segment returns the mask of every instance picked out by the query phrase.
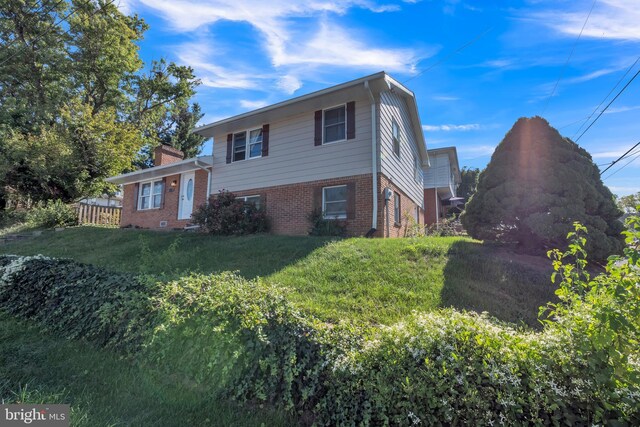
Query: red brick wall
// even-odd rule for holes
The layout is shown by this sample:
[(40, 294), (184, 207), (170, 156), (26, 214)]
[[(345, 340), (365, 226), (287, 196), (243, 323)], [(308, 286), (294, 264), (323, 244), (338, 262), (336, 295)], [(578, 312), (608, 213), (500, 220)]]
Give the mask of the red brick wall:
[(430, 225), (436, 223), (437, 215), (438, 210), (441, 209), (440, 201), (436, 194), (437, 189), (434, 188), (430, 189), (424, 189), (424, 195), (425, 205), (424, 220), (426, 225)]
[[(403, 237), (407, 235), (408, 228), (412, 222), (407, 217), (416, 219), (416, 213), (419, 206), (405, 193), (401, 190), (384, 175), (379, 173), (378, 178), (379, 195), (378, 214), (378, 232), (375, 236)], [(401, 222), (397, 225), (394, 220), (394, 199), (393, 195), (388, 202), (388, 206), (385, 205), (384, 189), (388, 187), (400, 195), (401, 217)], [(422, 218), (423, 216), (423, 209), (418, 210), (418, 223), (424, 225)], [(388, 208), (389, 227), (387, 228), (387, 206)]]
[[(178, 220), (178, 210), (180, 193), (181, 177), (179, 174), (165, 177), (166, 181), (164, 191), (164, 208), (139, 211), (136, 209), (137, 205), (135, 184), (124, 185), (123, 206), (120, 224), (121, 227), (134, 226), (146, 228), (160, 228), (160, 221), (167, 221), (167, 228), (182, 228), (190, 222), (189, 220)], [(196, 170), (195, 175), (194, 198), (194, 210), (206, 201), (207, 185), (208, 173), (203, 170)], [(172, 181), (176, 181), (176, 187), (170, 185)]]
[(314, 208), (314, 191), (318, 188), (351, 183), (355, 184), (355, 200), (354, 219), (346, 219), (347, 227), (347, 234), (351, 236), (360, 236), (366, 234), (371, 227), (372, 209), (372, 179), (370, 174), (301, 183), (234, 192), (238, 196), (261, 195), (266, 211), (271, 221), (271, 232), (275, 234), (302, 235), (308, 234), (310, 226), (307, 216)]

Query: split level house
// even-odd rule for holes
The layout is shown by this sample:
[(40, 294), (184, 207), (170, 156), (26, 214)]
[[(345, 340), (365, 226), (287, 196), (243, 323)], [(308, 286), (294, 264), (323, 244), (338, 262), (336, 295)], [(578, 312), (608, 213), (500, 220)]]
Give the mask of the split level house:
[(414, 93), (385, 72), (375, 74), (199, 127), (194, 132), (213, 140), (213, 155), (184, 159), (179, 151), (167, 146), (156, 147), (154, 167), (113, 177), (107, 181), (124, 186), (121, 225), (149, 228), (182, 228), (190, 225), (191, 214), (211, 196), (226, 190), (265, 209), (271, 221), (271, 231), (276, 234), (305, 235), (310, 227), (308, 216), (314, 210), (320, 210), (327, 219), (345, 221), (347, 234), (386, 237), (403, 236), (408, 225), (425, 223), (425, 189), (423, 173), (430, 165)]

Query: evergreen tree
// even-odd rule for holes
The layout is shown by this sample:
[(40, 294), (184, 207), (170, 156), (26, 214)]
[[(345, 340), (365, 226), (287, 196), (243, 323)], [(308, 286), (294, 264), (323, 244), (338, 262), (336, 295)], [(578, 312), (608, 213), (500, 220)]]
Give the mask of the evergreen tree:
[(465, 199), (467, 202), (475, 192), (477, 187), (478, 177), (481, 171), (477, 168), (463, 167), (460, 172), (461, 174), (461, 181), (460, 185), (457, 190), (457, 196)]
[(622, 213), (615, 204), (613, 195), (602, 182), (599, 171), (588, 153), (568, 138), (564, 138), (541, 117), (519, 119), (496, 149), (485, 171), (480, 174), (476, 193), (467, 204), (461, 219), (464, 226), (472, 237), (484, 240), (515, 243), (528, 253), (543, 253), (547, 249), (563, 246), (567, 233), (571, 231), (573, 222), (578, 221), (587, 226), (589, 232), (587, 248), (589, 254), (598, 260), (622, 249), (621, 233), (623, 226), (618, 219)]

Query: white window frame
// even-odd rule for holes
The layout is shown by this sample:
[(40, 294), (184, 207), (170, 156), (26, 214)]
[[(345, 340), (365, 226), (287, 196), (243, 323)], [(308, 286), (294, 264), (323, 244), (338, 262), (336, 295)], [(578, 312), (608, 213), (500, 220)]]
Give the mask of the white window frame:
[(420, 177), (421, 172), (422, 174), (422, 170), (419, 159), (419, 157), (414, 151), (413, 155), (414, 163), (414, 179), (417, 183), (421, 183)]
[[(263, 127), (241, 130), (237, 132), (233, 132), (232, 143), (232, 154), (231, 159), (233, 163), (248, 160), (260, 158), (262, 157), (262, 147), (264, 136)], [(236, 135), (242, 134), (243, 132), (245, 136), (245, 158), (240, 160), (235, 160), (235, 143)], [(258, 143), (251, 143), (251, 132), (259, 131), (263, 133), (261, 133), (260, 143), (261, 147), (260, 154), (255, 156), (251, 156), (251, 146)]]
[[(401, 146), (400, 127), (398, 123), (395, 118), (392, 118), (392, 125), (391, 129), (392, 139), (392, 150), (395, 156), (399, 159), (400, 159), (401, 155)], [(397, 135), (394, 135), (395, 131), (396, 129), (397, 131)], [(396, 150), (396, 143), (397, 145), (397, 153)]]
[[(162, 200), (164, 196), (164, 190), (163, 179), (157, 180), (151, 180), (140, 182), (138, 187), (138, 191), (137, 210), (145, 210), (160, 209), (162, 206)], [(154, 191), (158, 185), (160, 188), (160, 205), (157, 207), (153, 205), (154, 196), (158, 194)], [(150, 183), (150, 192), (149, 196), (143, 196), (143, 186)], [(143, 197), (149, 197), (149, 207), (145, 208), (142, 207), (142, 201)]]
[[(347, 140), (347, 121), (348, 123), (346, 103), (341, 104), (326, 108), (322, 110), (322, 145), (328, 145), (343, 142)], [(326, 141), (326, 134), (325, 129), (326, 131), (325, 120), (325, 114), (327, 111), (336, 109), (339, 108), (344, 108), (344, 115), (345, 119), (344, 124), (344, 137), (341, 139), (333, 141)]]
[(394, 223), (397, 225), (401, 224), (401, 198), (399, 193), (395, 192), (394, 193)]
[[(333, 186), (322, 187), (322, 211), (324, 219), (347, 219), (348, 197), (348, 189), (346, 183), (341, 185), (337, 185)], [(326, 203), (325, 190), (335, 188), (339, 188), (344, 186), (345, 190), (346, 197), (344, 200), (345, 205), (345, 209), (344, 214), (334, 215), (327, 215), (325, 207)], [(328, 203), (334, 203), (341, 202), (343, 201), (333, 201)]]
[(259, 203), (255, 203), (256, 207), (256, 208), (260, 209), (261, 207), (262, 197), (259, 195), (250, 195), (246, 196), (240, 196), (236, 198), (239, 199), (246, 203), (249, 201), (247, 200), (253, 198), (257, 198), (259, 199)]

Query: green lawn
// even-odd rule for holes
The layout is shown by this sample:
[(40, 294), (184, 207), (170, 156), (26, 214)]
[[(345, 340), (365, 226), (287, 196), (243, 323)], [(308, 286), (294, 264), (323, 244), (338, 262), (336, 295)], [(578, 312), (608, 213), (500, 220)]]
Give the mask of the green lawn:
[(37, 327), (25, 322), (20, 322), (0, 313), (0, 398), (6, 403), (66, 403), (71, 405), (72, 426), (190, 426), (284, 426), (295, 425), (294, 421), (276, 412), (253, 407), (249, 408), (216, 399), (207, 391), (200, 390), (171, 378), (164, 377), (153, 370), (119, 357), (110, 352), (98, 350), (82, 342), (65, 340), (40, 333)]
[(326, 238), (259, 235), (240, 237), (214, 237), (195, 233), (165, 232), (79, 227), (57, 232), (47, 232), (36, 238), (0, 246), (0, 252), (19, 254), (42, 254), (58, 257), (66, 257), (119, 270), (135, 272), (163, 272), (173, 276), (195, 271), (206, 273), (233, 270), (248, 278), (259, 276), (281, 284), (290, 290), (289, 298), (302, 309), (328, 321), (353, 318), (373, 323), (391, 323), (401, 319), (413, 310), (429, 310), (439, 307), (453, 307), (487, 312), (503, 320), (537, 326), (537, 308), (555, 297), (547, 269), (517, 261), (503, 259), (495, 249), (466, 238), (374, 239), (355, 239), (335, 240)]

